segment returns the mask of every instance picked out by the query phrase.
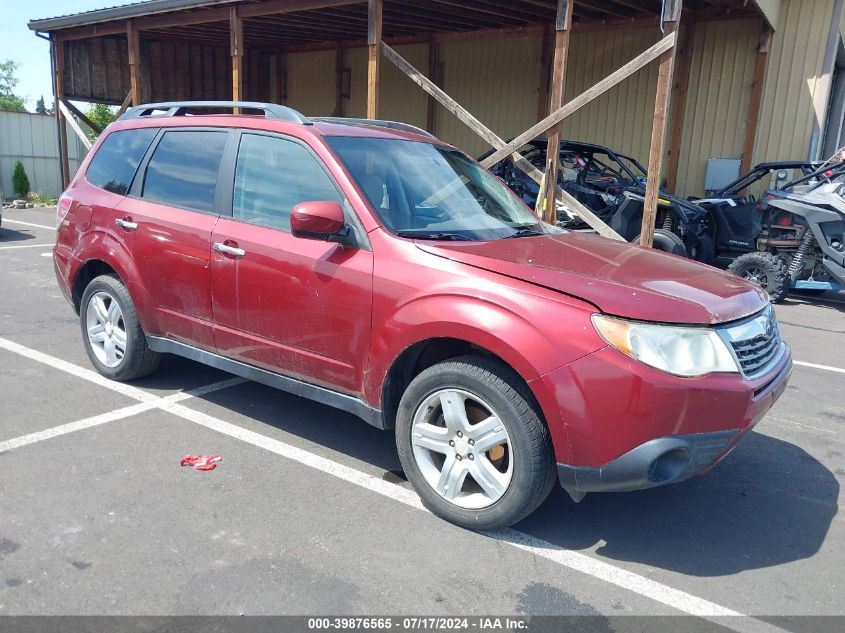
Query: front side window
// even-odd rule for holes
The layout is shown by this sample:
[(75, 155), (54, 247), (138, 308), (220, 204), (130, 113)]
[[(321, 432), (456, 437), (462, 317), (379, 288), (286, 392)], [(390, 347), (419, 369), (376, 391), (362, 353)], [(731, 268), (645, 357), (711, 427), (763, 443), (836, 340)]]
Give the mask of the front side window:
[(473, 160), (457, 150), (433, 144), (395, 139), (354, 137), (327, 137), (329, 143), (345, 165), (386, 228), (400, 236), (433, 239), (487, 240), (547, 232), (541, 222), (503, 183)]
[(286, 230), (290, 230), (290, 216), (295, 205), (307, 201), (335, 201), (342, 204), (342, 199), (330, 178), (310, 151), (298, 143), (276, 137), (246, 133), (241, 137), (236, 168), (233, 201), (233, 217), (265, 226)]
[(156, 148), (147, 167), (142, 194), (144, 199), (186, 209), (209, 212), (213, 211), (217, 177), (228, 133), (224, 132), (197, 130), (195, 131), (169, 131), (165, 133)]
[(94, 186), (119, 195), (125, 195), (128, 190), (137, 169), (158, 130), (154, 128), (144, 128), (131, 130), (118, 131), (110, 133), (100, 146), (88, 167), (85, 178)]

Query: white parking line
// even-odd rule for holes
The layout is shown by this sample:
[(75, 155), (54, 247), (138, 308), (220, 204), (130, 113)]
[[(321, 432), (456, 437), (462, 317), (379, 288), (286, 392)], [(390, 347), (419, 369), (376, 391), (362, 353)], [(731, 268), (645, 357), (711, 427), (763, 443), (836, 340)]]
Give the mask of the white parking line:
[(231, 387), (244, 382), (242, 378), (233, 378), (170, 395), (164, 398), (157, 398), (73, 422), (0, 442), (0, 453), (64, 435), (81, 430), (134, 416), (149, 410), (161, 407), (163, 403), (175, 403)]
[(841, 373), (845, 374), (845, 369), (831, 366), (817, 364), (799, 361), (793, 361), (794, 365), (828, 371), (837, 373)]
[[(594, 577), (665, 605), (684, 613), (714, 621), (722, 626), (744, 633), (786, 633), (783, 629), (658, 582), (582, 553), (566, 549), (514, 529), (507, 529), (487, 534), (493, 538), (568, 568)], [(418, 496), (410, 489), (387, 481), (303, 449), (240, 427), (210, 415), (179, 405), (180, 393), (162, 399), (133, 388), (144, 396), (139, 406), (160, 409), (182, 418), (269, 451), (414, 508), (425, 511)], [(0, 347), (122, 393), (125, 385), (106, 380), (92, 380), (91, 371), (7, 340), (0, 338)]]
[(5, 223), (16, 224), (55, 231), (56, 227), (46, 225), (31, 223), (23, 221), (4, 218), (2, 222)]
[(3, 246), (0, 246), (0, 250), (26, 249), (27, 248), (52, 248), (55, 244), (29, 244), (25, 245)]

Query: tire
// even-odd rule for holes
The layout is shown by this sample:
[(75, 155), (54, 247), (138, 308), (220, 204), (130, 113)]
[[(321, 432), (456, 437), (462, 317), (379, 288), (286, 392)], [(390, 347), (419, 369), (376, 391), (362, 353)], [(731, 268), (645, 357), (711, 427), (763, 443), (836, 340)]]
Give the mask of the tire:
[[(655, 229), (654, 233), (653, 248), (665, 252), (684, 257), (688, 257), (688, 251), (682, 239), (678, 236), (670, 231), (663, 229)], [(634, 244), (639, 244), (642, 235), (638, 235), (630, 242)]]
[(779, 256), (762, 252), (755, 252), (743, 255), (735, 259), (730, 265), (727, 270), (732, 273), (756, 284), (765, 290), (773, 303), (779, 303), (785, 299), (790, 289), (790, 282), (786, 264)]
[[(80, 305), (80, 320), (83, 342), (90, 361), (101, 375), (116, 381), (130, 381), (150, 374), (158, 368), (162, 356), (148, 348), (145, 334), (138, 320), (134, 304), (126, 288), (115, 275), (102, 275), (92, 280), (84, 291)], [(89, 330), (97, 333), (89, 336)]]
[[(549, 494), (556, 480), (556, 471), (550, 436), (532, 394), (515, 372), (499, 361), (476, 356), (464, 356), (429, 367), (414, 378), (401, 398), (396, 419), (396, 440), (399, 457), (407, 477), (428, 509), (436, 515), (459, 526), (474, 530), (490, 530), (510, 526), (533, 512)], [(436, 488), (441, 481), (446, 481), (443, 471), (458, 474), (455, 486), (446, 486), (441, 493)], [(443, 413), (444, 399), (448, 403), (459, 403), (447, 420)], [(459, 411), (464, 411), (463, 424), (454, 425), (455, 419), (461, 417)], [(419, 444), (433, 442), (434, 450)]]

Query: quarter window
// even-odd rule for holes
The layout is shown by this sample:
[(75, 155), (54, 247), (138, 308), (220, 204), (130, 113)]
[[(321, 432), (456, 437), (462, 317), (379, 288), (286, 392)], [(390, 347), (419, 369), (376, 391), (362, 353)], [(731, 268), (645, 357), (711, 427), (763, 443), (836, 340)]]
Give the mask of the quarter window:
[(138, 129), (112, 132), (104, 141), (89, 165), (86, 174), (86, 178), (92, 185), (119, 195), (126, 195), (137, 168), (158, 130), (154, 128)]
[(165, 133), (156, 148), (147, 167), (142, 194), (145, 199), (177, 207), (208, 212), (213, 210), (218, 173), (228, 132), (201, 131), (169, 131)]
[(293, 207), (303, 201), (336, 201), (342, 204), (342, 199), (337, 189), (317, 159), (304, 147), (298, 143), (274, 137), (254, 134), (242, 134), (236, 168), (233, 201), (233, 217), (266, 226), (286, 230), (290, 229), (290, 217)]

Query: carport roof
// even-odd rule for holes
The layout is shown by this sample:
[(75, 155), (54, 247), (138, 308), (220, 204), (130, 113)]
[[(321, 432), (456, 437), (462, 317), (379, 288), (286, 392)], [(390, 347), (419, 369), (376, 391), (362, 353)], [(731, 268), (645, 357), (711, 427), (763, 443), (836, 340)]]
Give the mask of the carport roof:
[[(256, 46), (283, 46), (365, 38), (367, 27), (367, 0), (148, 0), (75, 14), (31, 20), (29, 29), (71, 37), (107, 35), (124, 32), (126, 20), (136, 20), (138, 28), (152, 35), (173, 36), (176, 28), (179, 37), (224, 43), (229, 40), (228, 7), (236, 5), (243, 18), (246, 40)], [(383, 30), (385, 38), (404, 38), (436, 33), (532, 28), (545, 28), (554, 22), (557, 0), (384, 0)], [(573, 25), (576, 29), (632, 25), (637, 22), (656, 23), (662, 7), (662, 0), (574, 0)], [(684, 12), (699, 19), (714, 19), (747, 15), (763, 16), (756, 3), (745, 0), (684, 0)]]

